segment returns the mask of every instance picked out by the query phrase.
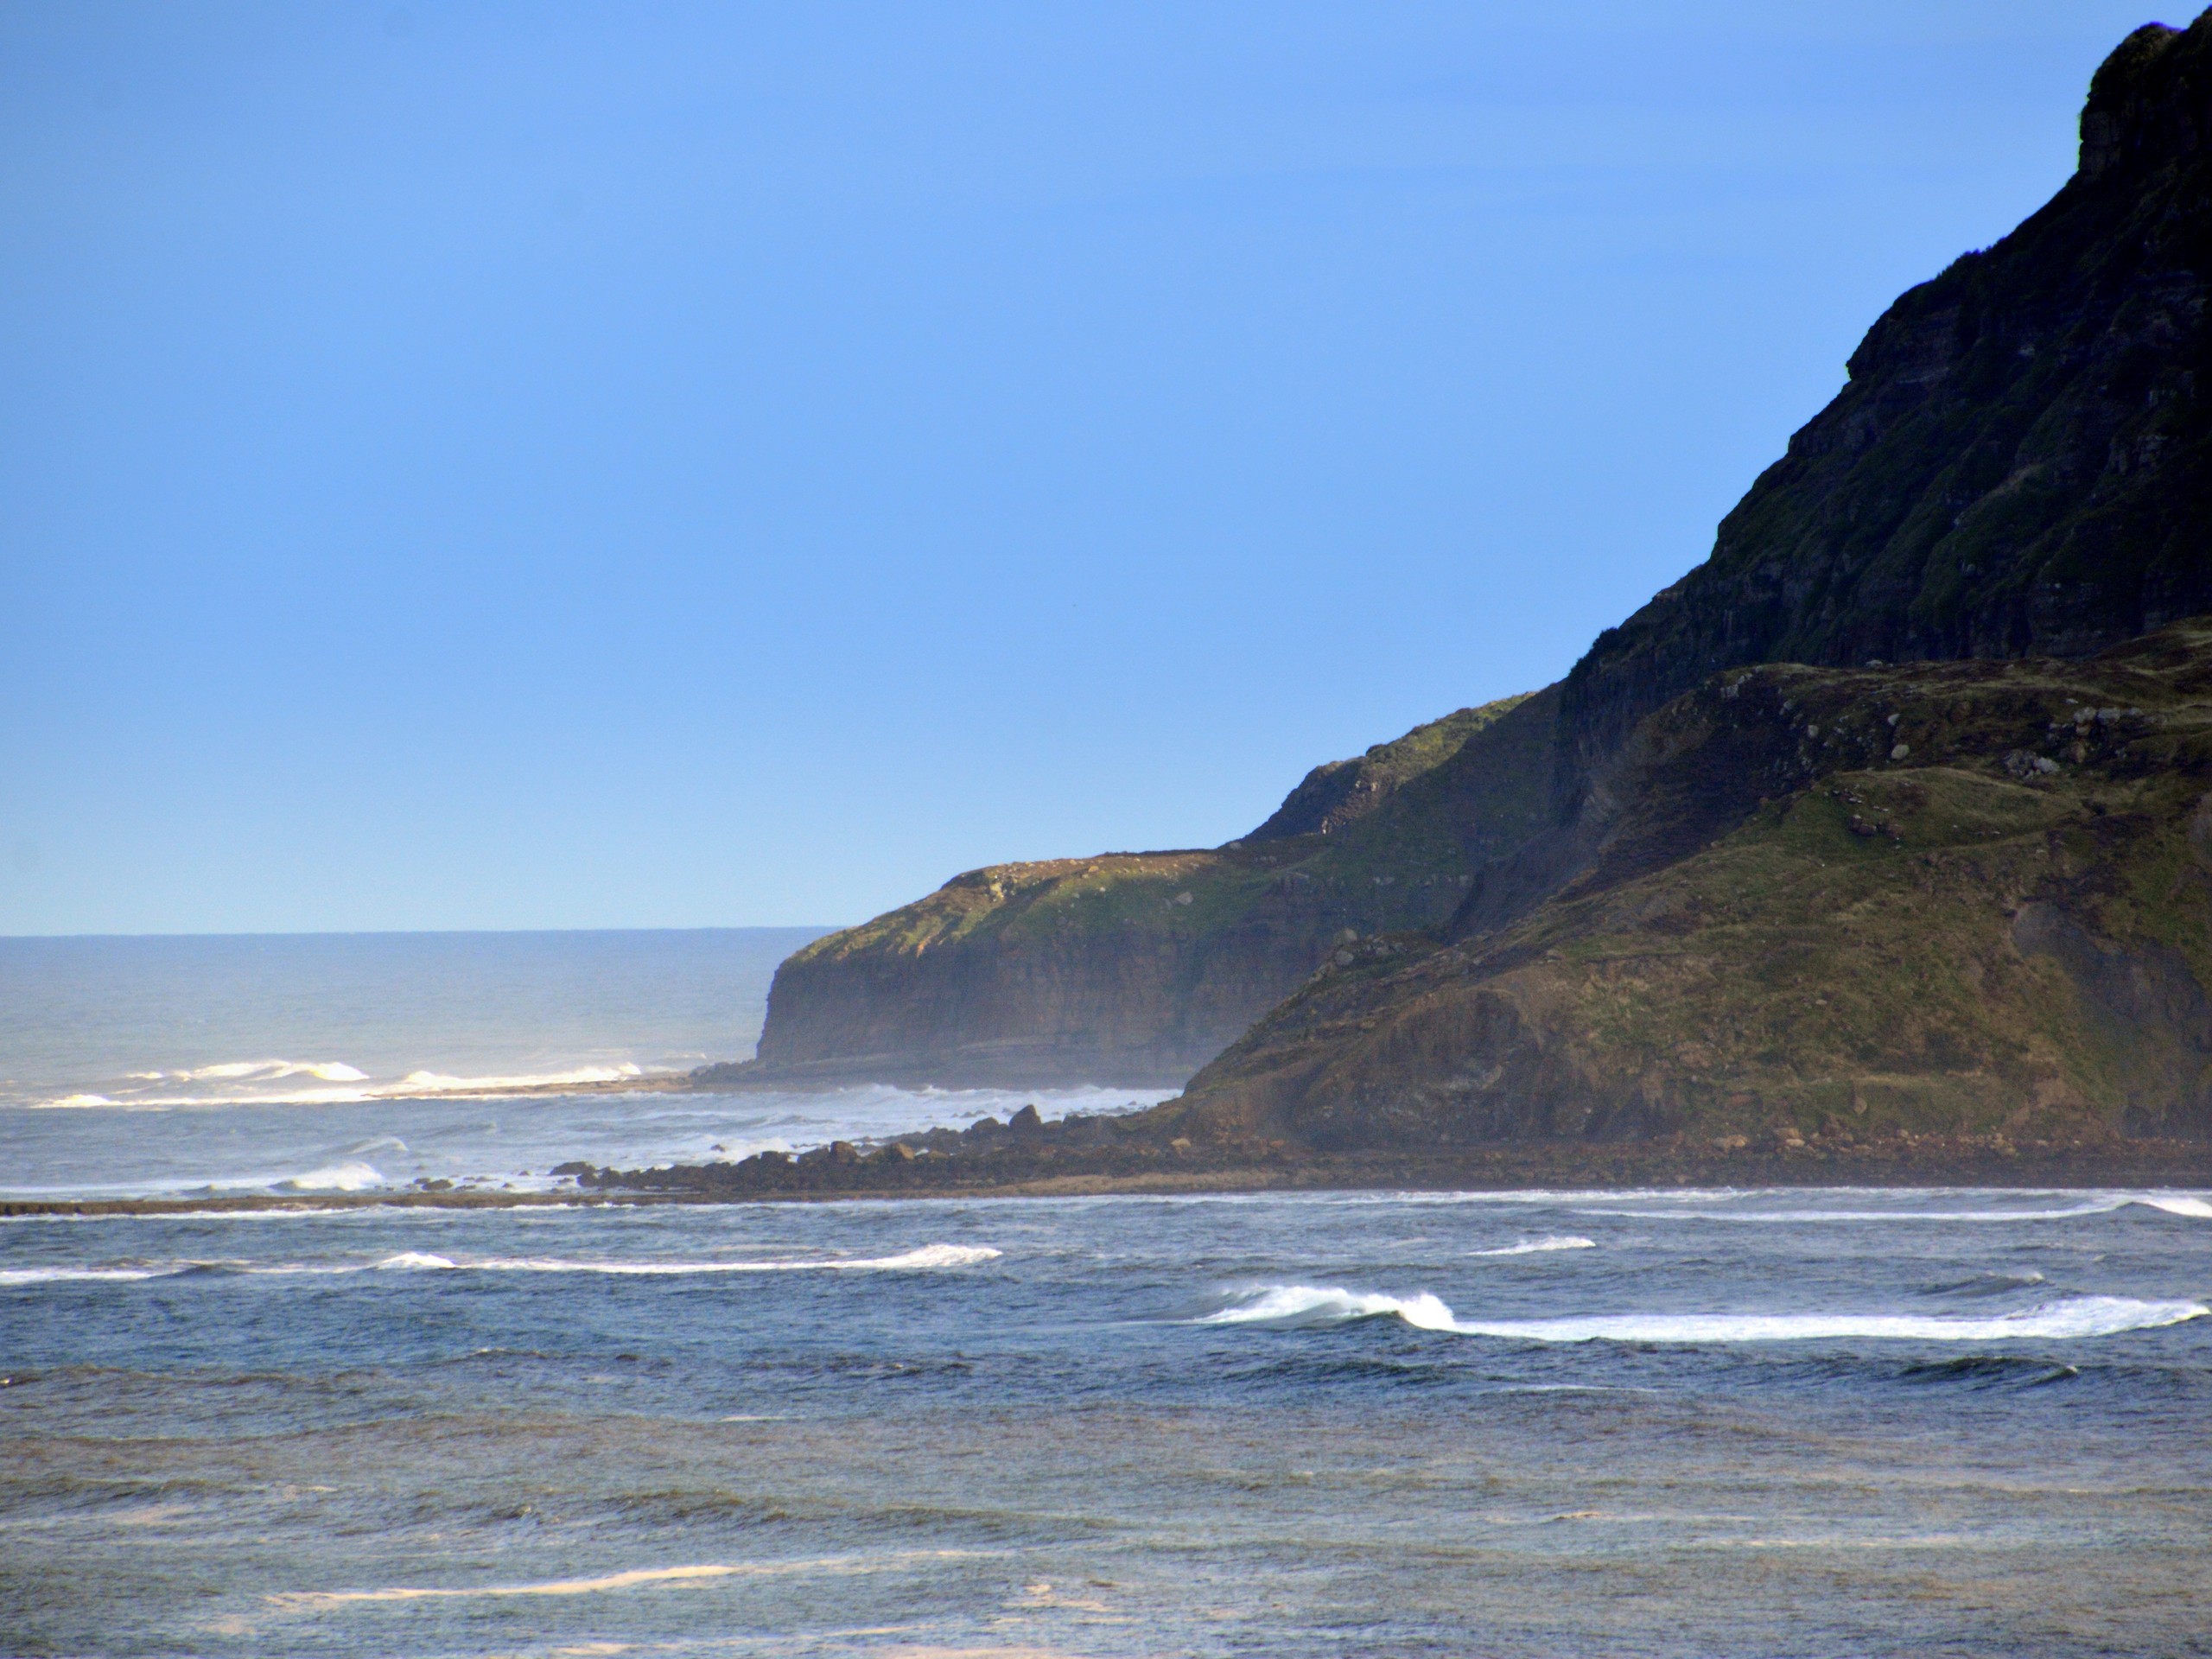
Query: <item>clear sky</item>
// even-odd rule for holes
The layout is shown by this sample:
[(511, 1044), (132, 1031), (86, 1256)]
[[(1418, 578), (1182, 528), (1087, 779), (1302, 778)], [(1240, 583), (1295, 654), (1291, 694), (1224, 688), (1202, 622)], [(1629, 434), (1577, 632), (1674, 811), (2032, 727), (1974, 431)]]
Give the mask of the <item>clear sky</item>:
[(1460, 706), (1555, 679), (1595, 634), (1706, 555), (1715, 521), (1839, 385), (1847, 352), (1894, 294), (2006, 231), (2065, 180), (2087, 79), (2147, 0), (1650, 0), (1646, 3), (175, 3), (10, 0), (0, 36), (0, 932), (745, 925), (856, 921), (987, 861), (1220, 842), (1255, 824), (1306, 769)]

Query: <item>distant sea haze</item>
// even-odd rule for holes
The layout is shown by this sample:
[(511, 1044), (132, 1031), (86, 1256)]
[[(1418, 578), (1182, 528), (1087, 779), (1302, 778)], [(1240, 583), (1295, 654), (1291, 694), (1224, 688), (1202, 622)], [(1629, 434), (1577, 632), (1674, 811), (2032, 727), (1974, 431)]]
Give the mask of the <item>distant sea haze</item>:
[(582, 1081), (749, 1057), (760, 1033), (769, 982), (781, 958), (827, 929), (780, 929), (0, 938), (0, 1100), (20, 1103), (190, 1105), (251, 1100), (334, 1101), (516, 1083)]
[(548, 1188), (553, 1166), (575, 1160), (628, 1167), (716, 1160), (1006, 1116), (1032, 1097), (1054, 1114), (1150, 1103), (1160, 1091), (907, 1091), (873, 1085), (811, 1094), (486, 1095), (491, 1090), (633, 1078), (753, 1054), (776, 964), (825, 929), (789, 929), (0, 939), (0, 1195), (29, 1198), (365, 1192), (434, 1179), (510, 1191)]

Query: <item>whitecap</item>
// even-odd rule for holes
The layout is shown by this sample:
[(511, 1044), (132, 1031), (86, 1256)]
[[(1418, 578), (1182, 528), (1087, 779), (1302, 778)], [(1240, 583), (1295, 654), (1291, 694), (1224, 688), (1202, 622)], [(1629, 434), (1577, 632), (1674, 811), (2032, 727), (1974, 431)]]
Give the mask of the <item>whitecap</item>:
[(1763, 1224), (1878, 1223), (1906, 1222), (2018, 1223), (2071, 1219), (2113, 1213), (2135, 1200), (2122, 1196), (2108, 1196), (2061, 1208), (1958, 1210), (1868, 1210), (1809, 1209), (1741, 1211), (1585, 1208), (1576, 1213), (1611, 1217), (1650, 1220), (1685, 1220)]
[(378, 1270), (425, 1270), (454, 1269), (456, 1264), (449, 1258), (431, 1253), (411, 1251), (404, 1251), (379, 1262), (375, 1265)]
[(385, 1177), (366, 1162), (349, 1161), (321, 1167), (283, 1180), (281, 1185), (296, 1192), (331, 1191), (347, 1192), (365, 1191), (384, 1185)]
[(144, 1268), (55, 1268), (0, 1269), (0, 1287), (19, 1287), (53, 1282), (120, 1282), (141, 1281), (164, 1275), (163, 1270)]
[(186, 1082), (245, 1080), (249, 1078), (275, 1080), (295, 1076), (309, 1076), (327, 1083), (365, 1083), (368, 1074), (346, 1063), (332, 1061), (295, 1061), (280, 1059), (229, 1062), (175, 1071), (166, 1074), (171, 1080)]
[(1436, 1331), (1455, 1330), (1452, 1311), (1439, 1297), (1426, 1292), (1406, 1297), (1332, 1287), (1281, 1286), (1262, 1290), (1241, 1305), (1220, 1310), (1197, 1322), (1211, 1325), (1282, 1322), (1319, 1319), (1334, 1320), (1395, 1315), (1418, 1328)]
[(1417, 1328), (1469, 1336), (1552, 1343), (1605, 1341), (1660, 1344), (1729, 1344), (1850, 1338), (1974, 1342), (2092, 1338), (2178, 1324), (2212, 1313), (2202, 1302), (2085, 1295), (1991, 1316), (1977, 1318), (1884, 1313), (1620, 1313), (1532, 1319), (1463, 1321), (1440, 1298), (1425, 1292), (1407, 1296), (1295, 1285), (1270, 1287), (1197, 1322), (1220, 1325), (1395, 1317)]
[(2133, 1202), (2174, 1215), (2201, 1218), (2212, 1218), (2212, 1202), (2203, 1198), (2188, 1195), (2163, 1193), (2151, 1194), (2147, 1193), (2133, 1197)]
[(550, 1089), (569, 1084), (589, 1084), (626, 1081), (646, 1075), (639, 1065), (627, 1063), (616, 1066), (588, 1066), (552, 1072), (464, 1077), (418, 1069), (407, 1074), (397, 1084), (382, 1086), (374, 1092), (381, 1098), (406, 1098), (419, 1096), (466, 1095), (475, 1092), (500, 1092), (524, 1089)]
[(1470, 1251), (1467, 1255), (1476, 1257), (1503, 1257), (1567, 1250), (1577, 1250), (1598, 1248), (1596, 1241), (1581, 1236), (1561, 1235), (1521, 1241), (1509, 1246)]
[(931, 1269), (971, 1265), (999, 1257), (1002, 1252), (994, 1248), (937, 1243), (887, 1257), (750, 1261), (598, 1261), (537, 1257), (490, 1259), (458, 1264), (480, 1271), (587, 1274), (626, 1276), (671, 1276), (815, 1271), (890, 1271)]

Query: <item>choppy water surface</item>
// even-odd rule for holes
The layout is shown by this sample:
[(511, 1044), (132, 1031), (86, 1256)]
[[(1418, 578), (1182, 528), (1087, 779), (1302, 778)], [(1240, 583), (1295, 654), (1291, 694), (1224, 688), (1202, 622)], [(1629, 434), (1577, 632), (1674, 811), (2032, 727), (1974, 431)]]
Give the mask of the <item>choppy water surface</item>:
[(933, 1202), (565, 1212), (301, 1214), (0, 1223), (0, 1646), (11, 1652), (134, 1654), (841, 1653), (1695, 1655), (2177, 1654), (2212, 1651), (2212, 1204), (2204, 1193), (1798, 1192)]

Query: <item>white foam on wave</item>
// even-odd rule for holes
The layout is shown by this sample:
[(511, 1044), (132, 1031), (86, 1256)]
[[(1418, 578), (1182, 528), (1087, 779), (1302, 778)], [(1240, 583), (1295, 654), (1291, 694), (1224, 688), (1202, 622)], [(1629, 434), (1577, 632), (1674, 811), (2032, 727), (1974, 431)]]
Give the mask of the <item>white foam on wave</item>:
[(584, 1066), (561, 1071), (464, 1077), (422, 1069), (408, 1073), (397, 1085), (387, 1085), (375, 1091), (378, 1097), (396, 1098), (425, 1095), (441, 1096), (524, 1088), (550, 1088), (566, 1084), (601, 1084), (628, 1080), (644, 1076), (643, 1069), (633, 1063), (613, 1066)]
[(1426, 1292), (1406, 1297), (1336, 1288), (1291, 1285), (1268, 1287), (1239, 1306), (1222, 1309), (1196, 1322), (1210, 1325), (1281, 1322), (1301, 1319), (1349, 1319), (1394, 1315), (1419, 1328), (1435, 1331), (1455, 1330), (1453, 1312), (1439, 1297)]
[[(2110, 1214), (2139, 1202), (2163, 1209), (2196, 1201), (2107, 1194), (2063, 1207), (1923, 1210), (1893, 1209), (1800, 1209), (1727, 1211), (1710, 1210), (1583, 1208), (1577, 1213), (1618, 1218), (1760, 1224), (1882, 1223), (1896, 1222), (2021, 1223), (2063, 1220)], [(2212, 1205), (2201, 1210), (2172, 1209), (2173, 1214), (2212, 1214)]]
[(1582, 1208), (1577, 1213), (1624, 1218), (1787, 1224), (1921, 1222), (2015, 1224), (2066, 1220), (2113, 1214), (2133, 1206), (2146, 1207), (2177, 1216), (2212, 1219), (2212, 1202), (2202, 1196), (2177, 1192), (2129, 1191), (2086, 1194), (2078, 1202), (2056, 1206), (1967, 1209), (1790, 1208), (1755, 1210)]
[(2172, 1215), (2212, 1219), (2212, 1202), (2204, 1198), (2181, 1194), (2157, 1193), (2137, 1195), (2132, 1201)]
[(1467, 1255), (1476, 1257), (1506, 1257), (1534, 1254), (1593, 1249), (1598, 1248), (1596, 1241), (1580, 1236), (1561, 1235), (1521, 1241), (1509, 1246), (1470, 1251)]
[(999, 1257), (1002, 1253), (995, 1248), (934, 1243), (894, 1255), (870, 1258), (734, 1261), (614, 1262), (533, 1257), (487, 1259), (458, 1265), (480, 1271), (589, 1274), (634, 1276), (665, 1276), (817, 1271), (895, 1271), (931, 1269), (972, 1265)]
[(104, 1109), (146, 1111), (251, 1106), (355, 1104), (372, 1101), (456, 1098), (623, 1082), (650, 1075), (638, 1064), (588, 1065), (549, 1071), (468, 1076), (417, 1068), (395, 1082), (376, 1082), (364, 1071), (342, 1062), (271, 1060), (225, 1063), (204, 1067), (126, 1074), (131, 1082), (149, 1085), (181, 1085), (176, 1091), (118, 1091), (122, 1098), (87, 1092), (24, 1103), (35, 1109)]
[(1471, 1321), (1459, 1319), (1447, 1305), (1430, 1292), (1402, 1296), (1329, 1287), (1287, 1285), (1268, 1287), (1196, 1322), (1228, 1325), (1395, 1317), (1417, 1328), (1469, 1336), (1552, 1343), (1606, 1341), (1669, 1344), (1752, 1343), (1852, 1338), (1958, 1342), (2086, 1338), (2179, 1324), (2212, 1313), (2202, 1303), (2087, 1295), (1982, 1318), (1877, 1313), (1620, 1313), (1554, 1319)]
[(364, 1162), (348, 1161), (311, 1170), (279, 1183), (289, 1190), (298, 1192), (361, 1192), (385, 1185), (385, 1178), (374, 1167)]
[(385, 1272), (462, 1272), (604, 1274), (648, 1277), (818, 1271), (915, 1271), (963, 1267), (997, 1258), (1002, 1253), (995, 1248), (934, 1243), (893, 1255), (869, 1258), (706, 1262), (622, 1262), (528, 1257), (467, 1260), (422, 1251), (404, 1251), (372, 1262), (310, 1263), (185, 1261), (156, 1265), (45, 1268), (0, 1270), (0, 1287), (58, 1282), (133, 1282), (215, 1268), (249, 1277), (340, 1276)]
[(182, 1082), (255, 1080), (273, 1080), (307, 1075), (324, 1082), (342, 1083), (366, 1082), (368, 1074), (344, 1062), (271, 1059), (222, 1063), (200, 1067), (132, 1076)]

